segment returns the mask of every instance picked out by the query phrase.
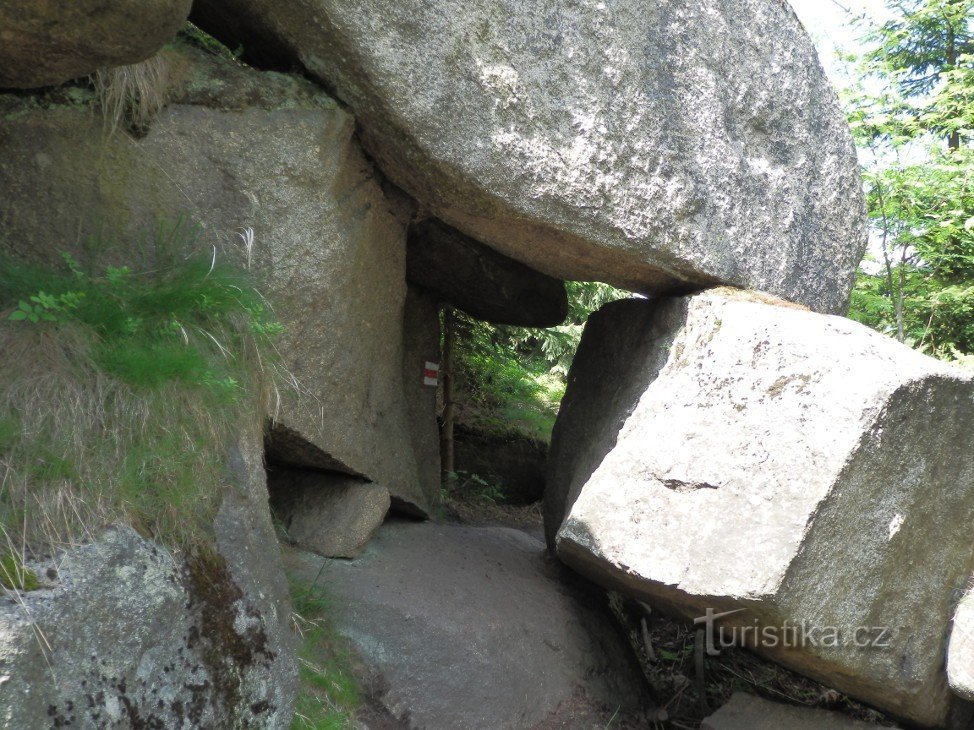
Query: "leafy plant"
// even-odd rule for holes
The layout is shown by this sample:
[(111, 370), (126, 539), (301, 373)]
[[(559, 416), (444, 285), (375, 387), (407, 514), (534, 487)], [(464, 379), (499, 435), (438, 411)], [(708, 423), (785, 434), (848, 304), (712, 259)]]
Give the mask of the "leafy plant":
[(444, 489), (448, 490), (443, 496), (444, 502), (453, 497), (458, 497), (468, 501), (483, 501), (495, 504), (504, 502), (504, 494), (501, 489), (479, 475), (465, 470), (460, 470), (453, 472), (448, 472)]
[(11, 321), (25, 320), (35, 323), (43, 321), (48, 322), (56, 322), (63, 321), (68, 310), (76, 308), (85, 292), (68, 292), (58, 296), (53, 296), (43, 291), (39, 291), (36, 295), (30, 295), (28, 301), (20, 300), (16, 309), (8, 316)]

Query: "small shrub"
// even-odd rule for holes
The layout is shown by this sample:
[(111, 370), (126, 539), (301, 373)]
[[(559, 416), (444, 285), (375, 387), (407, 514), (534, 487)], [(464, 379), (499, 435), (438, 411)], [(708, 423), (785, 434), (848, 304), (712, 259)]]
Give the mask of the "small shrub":
[(444, 501), (457, 500), (472, 502), (487, 502), (493, 504), (503, 503), (505, 495), (501, 489), (481, 476), (471, 472), (461, 470), (447, 473), (442, 496)]

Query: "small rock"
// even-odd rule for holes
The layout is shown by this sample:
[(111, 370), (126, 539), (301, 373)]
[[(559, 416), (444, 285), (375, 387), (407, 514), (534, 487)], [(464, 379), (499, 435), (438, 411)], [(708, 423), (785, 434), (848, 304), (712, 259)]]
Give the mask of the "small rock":
[(341, 474), (274, 468), (269, 472), (268, 481), (272, 507), (282, 523), (290, 540), (298, 546), (326, 557), (341, 558), (352, 558), (360, 553), (384, 519), (390, 507), (390, 494), (384, 487)]

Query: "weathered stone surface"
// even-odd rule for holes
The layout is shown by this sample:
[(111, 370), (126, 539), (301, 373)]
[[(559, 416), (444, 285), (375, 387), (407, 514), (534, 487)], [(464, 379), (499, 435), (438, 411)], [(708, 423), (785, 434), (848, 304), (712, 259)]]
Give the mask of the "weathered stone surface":
[(297, 685), (297, 669), (289, 619), (290, 603), (280, 555), (268, 512), (259, 437), (252, 433), (234, 447), (229, 464), (230, 486), (215, 523), (216, 550), (185, 560), (144, 539), (125, 526), (109, 530), (96, 541), (67, 551), (51, 560), (30, 565), (42, 579), (40, 590), (0, 596), (0, 722), (6, 727), (161, 727), (170, 728), (237, 727), (287, 728), (290, 724)]
[(950, 687), (959, 696), (970, 701), (974, 701), (974, 592), (968, 591), (959, 602), (953, 617), (948, 647), (947, 662), (947, 670)]
[[(687, 618), (703, 616), (706, 610), (741, 610), (720, 624), (729, 627), (752, 626), (775, 627), (804, 623), (818, 631), (816, 642), (757, 641), (757, 651), (837, 689), (920, 725), (943, 724), (951, 702), (943, 664), (954, 593), (971, 575), (970, 523), (974, 516), (974, 454), (969, 447), (974, 421), (974, 375), (927, 357), (849, 320), (824, 316), (729, 289), (720, 289), (685, 298), (608, 305), (588, 326), (608, 330), (588, 335), (632, 354), (622, 335), (633, 306), (648, 310), (645, 334), (656, 346), (642, 354), (642, 391), (620, 379), (615, 388), (635, 401), (606, 405), (614, 413), (630, 412), (616, 438), (592, 447), (607, 452), (584, 482), (557, 536), (557, 555), (581, 572)], [(591, 378), (614, 378), (579, 359), (568, 390), (596, 388)], [(561, 412), (559, 419), (585, 416), (585, 409)], [(855, 643), (873, 639), (888, 645), (861, 647)], [(622, 374), (640, 371), (634, 363), (623, 363)]]
[(407, 277), (410, 282), (427, 289), (477, 319), (499, 324), (529, 327), (551, 327), (562, 323), (568, 315), (567, 297), (563, 282), (540, 273), (521, 263), (505, 256), (434, 219), (427, 219), (410, 227), (407, 249)]
[(638, 668), (626, 663), (626, 647), (611, 629), (605, 608), (569, 580), (572, 576), (544, 557), (543, 544), (521, 532), (506, 528), (386, 522), (360, 557), (352, 561), (324, 560), (310, 554), (285, 550), (285, 565), (300, 577), (327, 585), (329, 594), (342, 609), (337, 618), (339, 631), (347, 636), (387, 690), (381, 701), (405, 726), (420, 728), (531, 728), (557, 712), (560, 705), (581, 694), (625, 712), (641, 700)]
[(822, 311), (837, 312), (844, 308), (865, 243), (864, 205), (855, 151), (843, 115), (807, 35), (787, 3), (767, 0), (653, 0), (582, 3), (475, 0), (471, 2), (378, 0), (367, 3), (326, 0), (282, 4), (273, 0), (196, 0), (193, 17), (208, 30), (235, 44), (299, 61), (350, 105), (362, 128), (364, 144), (387, 176), (423, 203), (437, 218), (504, 253), (556, 278), (606, 281), (631, 290), (657, 292), (723, 282), (772, 292)]
[(744, 693), (735, 693), (728, 703), (702, 722), (701, 730), (867, 730), (879, 727), (874, 724), (855, 720), (840, 714), (823, 710), (786, 705), (769, 701)]
[[(235, 233), (248, 226), (254, 230), (253, 266), (267, 276), (265, 289), (286, 331), (278, 347), (298, 389), (284, 389), (276, 421), (295, 439), (279, 439), (292, 448), (274, 456), (299, 465), (342, 469), (387, 486), (397, 504), (422, 516), (429, 504), (420, 487), (406, 420), (401, 378), (406, 222), (392, 212), (353, 138), (354, 120), (311, 83), (241, 69), (212, 56), (185, 53), (173, 62), (178, 72), (173, 95), (176, 103), (166, 108), (144, 138), (136, 141), (122, 133), (106, 137), (104, 126), (88, 109), (54, 105), (42, 110), (30, 101), (7, 98), (0, 106), (7, 113), (0, 126), (0, 235), (6, 247), (24, 255), (55, 257), (62, 248), (92, 249), (78, 244), (93, 234), (133, 243), (164, 221), (182, 215), (203, 224), (202, 251), (215, 244), (223, 254), (244, 259), (243, 244)], [(233, 111), (211, 108), (221, 99)]]
[(555, 538), (563, 520), (584, 484), (615, 444), (616, 437), (646, 388), (656, 376), (656, 368), (646, 366), (650, 357), (659, 349), (656, 340), (658, 334), (653, 328), (655, 308), (642, 299), (618, 300), (590, 315), (567, 378), (568, 383), (553, 430), (548, 454), (543, 505), (545, 536), (550, 552), (555, 553)]
[(441, 364), (440, 324), (438, 304), (427, 292), (411, 284), (407, 290), (403, 323), (403, 372), (402, 377), (407, 409), (407, 420), (417, 466), (421, 488), (431, 506), (439, 500), (441, 481), (440, 436), (437, 418), (437, 384), (427, 382), (426, 367), (427, 363)]
[(23, 2), (19, 0), (1, 0), (0, 5), (0, 88), (28, 88), (52, 85), (89, 74), (103, 68), (135, 63), (146, 59), (172, 39), (189, 14), (192, 0), (73, 0), (69, 3)]
[(268, 481), (272, 506), (291, 542), (302, 549), (309, 550), (325, 557), (350, 558), (359, 554), (382, 523), (390, 507), (390, 495), (384, 487), (341, 474), (275, 468), (269, 472)]
[(455, 471), (478, 475), (496, 489), (503, 503), (519, 505), (532, 504), (541, 500), (544, 493), (547, 446), (544, 442), (524, 437), (517, 437), (507, 434), (499, 435), (480, 432), (457, 426), (454, 436), (454, 447)]

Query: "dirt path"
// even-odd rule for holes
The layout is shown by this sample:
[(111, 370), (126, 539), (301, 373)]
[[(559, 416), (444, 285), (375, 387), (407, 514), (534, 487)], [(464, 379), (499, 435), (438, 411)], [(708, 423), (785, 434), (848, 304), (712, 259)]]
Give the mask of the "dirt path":
[(613, 728), (630, 724), (645, 700), (639, 667), (628, 662), (629, 650), (614, 628), (607, 610), (581, 583), (546, 555), (542, 541), (522, 531), (504, 527), (390, 521), (381, 528), (363, 555), (354, 560), (330, 560), (288, 548), (285, 558), (288, 569), (304, 583), (321, 585), (335, 607), (335, 625), (361, 655), (371, 675), (369, 683), (384, 708), (404, 726), (434, 728), (603, 728), (614, 717)]

